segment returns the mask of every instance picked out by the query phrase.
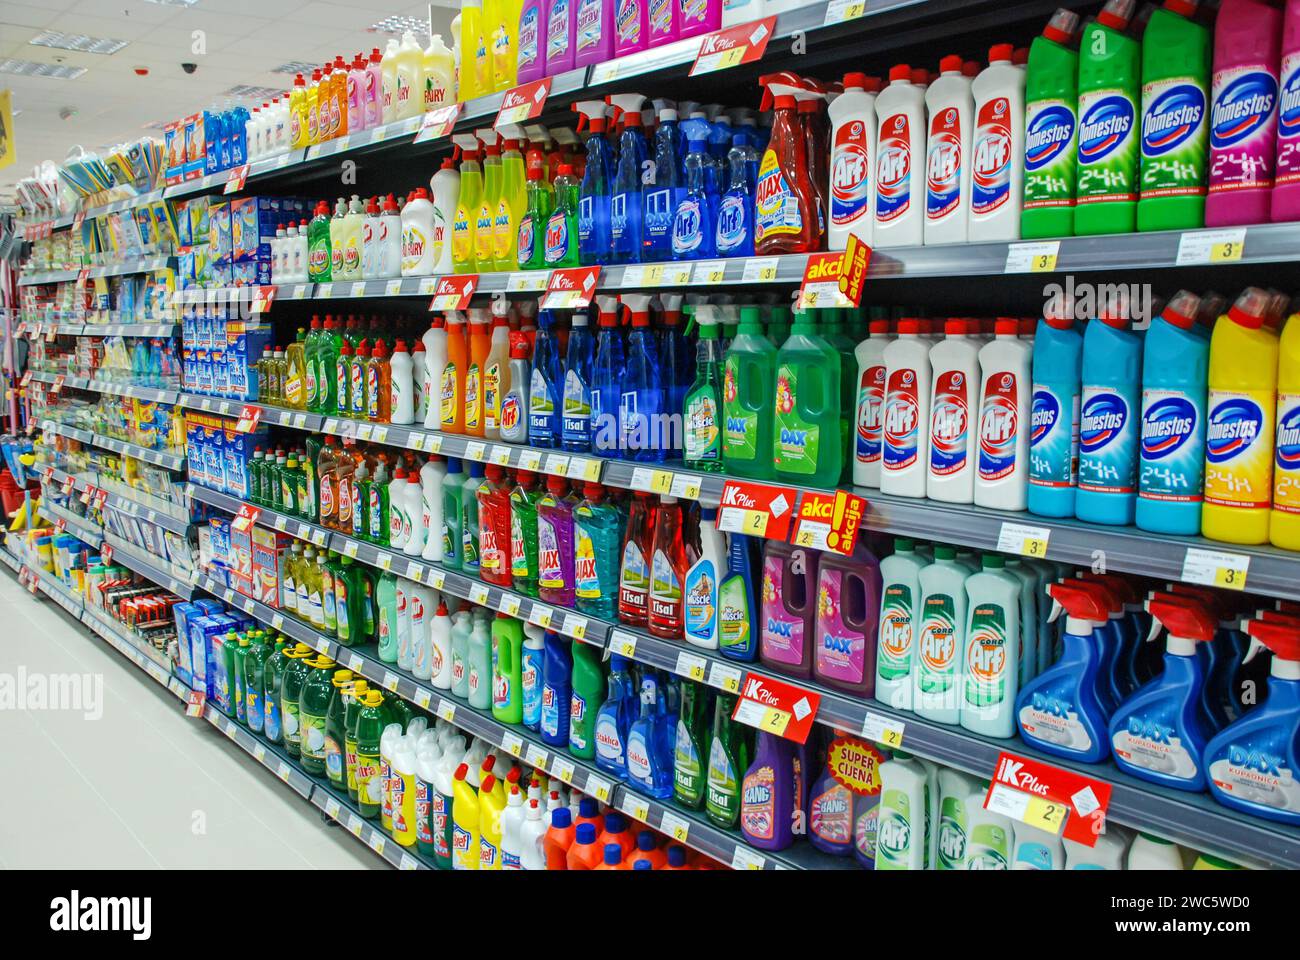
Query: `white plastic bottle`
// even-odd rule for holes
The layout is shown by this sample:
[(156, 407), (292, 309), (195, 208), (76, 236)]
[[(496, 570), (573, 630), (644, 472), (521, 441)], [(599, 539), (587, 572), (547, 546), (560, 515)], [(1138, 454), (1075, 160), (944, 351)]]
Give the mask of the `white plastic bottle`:
[(432, 273), (439, 275), (452, 274), (454, 265), (452, 258), (452, 227), (459, 199), (460, 173), (449, 156), (430, 180), (434, 210), (432, 234), (433, 250), (433, 262)]
[(971, 191), (971, 154), (974, 107), (970, 80), (963, 72), (963, 59), (956, 55), (948, 55), (940, 60), (940, 75), (926, 90), (925, 99), (929, 120), (926, 155), (926, 207), (924, 238), (926, 244), (958, 243), (967, 241)]
[(963, 728), (991, 737), (1010, 738), (1015, 730), (1014, 705), (1018, 691), (1019, 666), (1017, 657), (1020, 641), (1020, 581), (1006, 569), (1002, 555), (986, 553), (982, 559), (982, 569), (966, 579), (967, 613), (961, 684), (960, 723)]
[(894, 539), (894, 553), (880, 561), (881, 594), (874, 693), (876, 699), (897, 709), (910, 710), (912, 706), (914, 664), (917, 648), (918, 629), (921, 621), (921, 600), (920, 573), (927, 565), (925, 559), (914, 550), (915, 544), (910, 538), (899, 537)]
[(421, 187), (414, 190), (401, 212), (401, 276), (426, 276), (433, 274), (434, 252), (432, 239), (434, 226), (434, 208), (425, 188)]
[(422, 337), (425, 346), (426, 358), (425, 362), (426, 378), (422, 386), (426, 408), (426, 412), (423, 427), (432, 430), (441, 430), (440, 405), (434, 400), (437, 395), (439, 380), (447, 364), (447, 336), (444, 320), (441, 316), (435, 316), (428, 331)]
[(1012, 870), (1060, 870), (1064, 868), (1065, 856), (1061, 839), (1056, 835), (1021, 822), (1014, 822), (1015, 843), (1012, 866)]
[(291, 272), (295, 283), (306, 283), (309, 278), (309, 263), (307, 230), (308, 224), (306, 220), (301, 220), (298, 225), (298, 233), (296, 242), (292, 250), (292, 268)]
[(870, 320), (868, 337), (860, 342), (854, 350), (857, 364), (856, 424), (854, 446), (853, 483), (860, 486), (880, 487), (882, 447), (882, 431), (886, 376), (884, 352), (890, 341), (888, 320)]
[(342, 255), (342, 268), (338, 275), (333, 276), (333, 280), (355, 281), (363, 278), (362, 266), (363, 228), (364, 215), (363, 206), (358, 196), (354, 194), (348, 203), (341, 230), (343, 248)]
[(972, 503), (977, 455), (977, 430), (973, 420), (979, 407), (980, 385), (979, 345), (969, 336), (967, 320), (950, 319), (945, 322), (945, 338), (929, 349), (932, 373), (926, 489), (928, 498), (953, 503)]
[(413, 424), (422, 425), (427, 414), (428, 395), (424, 392), (424, 386), (427, 374), (427, 353), (423, 339), (415, 341), (411, 352), (412, 366), (412, 379), (414, 395), (414, 407)]
[(881, 794), (878, 808), (876, 870), (925, 870), (928, 864), (927, 821), (929, 812), (932, 775), (923, 763), (908, 753), (895, 751), (893, 758), (880, 765)]
[(390, 193), (384, 200), (379, 225), (378, 248), (378, 256), (376, 264), (376, 278), (394, 278), (402, 275), (403, 246), (402, 230), (404, 226), (394, 196)]
[(911, 68), (903, 63), (890, 69), (890, 84), (876, 97), (875, 110), (877, 120), (875, 201), (874, 208), (873, 247), (880, 248), (921, 245), (924, 235), (925, 185), (925, 109), (923, 88), (913, 83)]
[(844, 250), (851, 233), (865, 243), (871, 245), (874, 222), (876, 139), (877, 129), (874, 105), (880, 85), (879, 80), (860, 73), (848, 73), (843, 78), (844, 92), (833, 100), (827, 110), (832, 125), (827, 227), (828, 250)]
[(362, 278), (367, 280), (378, 278), (379, 243), (380, 221), (378, 204), (376, 198), (370, 198), (367, 202), (362, 224)]
[(897, 338), (886, 346), (883, 355), (886, 367), (885, 400), (882, 421), (882, 446), (880, 488), (882, 493), (925, 498), (929, 433), (928, 429), (931, 389), (930, 342), (920, 335), (921, 323), (915, 319), (899, 320)]
[(727, 571), (727, 547), (723, 533), (716, 528), (716, 519), (719, 502), (715, 499), (702, 499), (700, 513), (698, 555), (687, 571), (683, 587), (684, 625), (684, 639), (692, 645), (706, 649), (717, 649), (719, 629), (719, 584)]
[(423, 487), (421, 475), (416, 471), (409, 471), (407, 477), (407, 481), (404, 491), (404, 519), (409, 520), (410, 526), (403, 549), (404, 554), (410, 557), (421, 557), (424, 548), (427, 531), (423, 522)]
[(342, 277), (343, 271), (344, 238), (347, 213), (347, 202), (341, 197), (336, 200), (333, 214), (329, 221), (329, 234), (331, 249), (331, 277)]
[(917, 610), (918, 624), (914, 632), (913, 688), (912, 708), (918, 715), (934, 721), (954, 725), (959, 722), (962, 687), (967, 615), (967, 598), (965, 583), (971, 571), (957, 560), (955, 547), (935, 544), (933, 562), (922, 569), (918, 575), (919, 597)]
[(1127, 870), (1185, 870), (1185, 865), (1180, 848), (1170, 841), (1147, 833), (1138, 833), (1133, 839), (1127, 854), (1126, 864)]
[(975, 107), (975, 126), (972, 156), (972, 185), (969, 238), (972, 242), (1004, 241), (1019, 239), (1023, 194), (1023, 170), (1026, 72), (1012, 63), (1013, 49), (1012, 44), (997, 44), (989, 50), (989, 66), (976, 77), (972, 85)]
[(1031, 343), (1019, 338), (1017, 320), (1002, 318), (995, 323), (995, 338), (980, 349), (979, 451), (974, 486), (975, 505), (1013, 511), (1025, 510), (1027, 503), (1028, 454), (1032, 402)]
[(390, 38), (386, 46), (381, 63), (381, 124), (387, 124), (397, 120), (397, 86), (396, 71), (400, 47), (397, 38)]
[(442, 488), (446, 475), (445, 461), (438, 455), (431, 455), (429, 459), (420, 469), (421, 501), (421, 524), (424, 529), (424, 544), (421, 554), (422, 559), (432, 562), (440, 562), (443, 558), (443, 495)]
[(971, 810), (969, 806), (973, 796), (980, 797), (976, 792), (979, 784), (976, 778), (954, 769), (943, 767), (937, 773), (939, 800), (939, 817), (933, 828), (935, 835), (937, 855), (931, 866), (938, 870), (966, 870)]
[[(405, 489), (407, 481), (405, 467), (398, 464), (388, 485), (389, 511), (390, 518), (389, 533), (389, 547), (396, 551), (403, 551), (412, 526), (412, 520), (406, 513)], [(408, 601), (410, 592), (408, 585)]]
[(412, 359), (405, 341), (398, 339), (395, 344), (390, 360), (390, 402), (391, 406), (390, 423), (405, 425), (414, 423), (415, 393)]
[(407, 605), (409, 624), (410, 670), (417, 679), (429, 680), (431, 675), (431, 652), (429, 632), (430, 622), (436, 608), (432, 604), (434, 593), (433, 589), (416, 583), (408, 586)]
[(286, 228), (282, 225), (277, 228), (275, 236), (270, 242), (271, 256), (271, 275), (272, 283), (279, 284), (286, 282), (285, 269), (285, 255), (287, 251), (287, 233)]
[(1009, 870), (1014, 849), (1014, 822), (1004, 815), (985, 809), (983, 803), (987, 790), (987, 783), (969, 795), (966, 806), (968, 816), (966, 870)]
[(1065, 853), (1064, 870), (1124, 870), (1125, 858), (1131, 837), (1127, 830), (1109, 821), (1105, 825), (1105, 832), (1097, 836), (1095, 845), (1090, 847), (1080, 842), (1066, 838), (1062, 840)]
[(512, 782), (509, 786), (505, 807), (500, 816), (501, 836), (501, 870), (522, 870), (523, 839), (521, 831), (525, 821), (525, 812), (523, 804), (523, 795), (517, 782)]
[(543, 813), (539, 799), (530, 798), (525, 809), (524, 821), (520, 828), (520, 847), (521, 867), (525, 870), (546, 870), (546, 863), (542, 842), (547, 829), (547, 821), (542, 817)]

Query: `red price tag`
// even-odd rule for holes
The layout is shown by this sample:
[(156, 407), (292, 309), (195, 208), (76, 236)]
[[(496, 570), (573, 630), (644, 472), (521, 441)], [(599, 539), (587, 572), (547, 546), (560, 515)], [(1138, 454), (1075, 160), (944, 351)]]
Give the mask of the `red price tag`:
[(54, 527), (61, 533), (66, 532), (66, 520), (61, 517), (55, 518)]
[(552, 78), (548, 78), (515, 87), (505, 93), (494, 126), (497, 129), (506, 124), (520, 124), (537, 117), (541, 114), (550, 91)]
[(241, 408), (238, 420), (235, 427), (236, 432), (241, 433), (251, 433), (256, 429), (260, 421), (261, 411), (261, 407), (246, 405)]
[(820, 701), (820, 694), (777, 679), (746, 672), (742, 682), (732, 719), (799, 743), (805, 742), (811, 729)]
[(837, 253), (812, 253), (807, 260), (797, 306), (798, 309), (826, 309), (851, 307), (855, 305), (840, 291), (840, 284), (843, 254)]
[(28, 590), (31, 594), (35, 595), (37, 592), (39, 584), (37, 577), (32, 576), (27, 585)]
[(101, 557), (105, 563), (111, 563), (114, 552), (111, 544), (106, 540), (101, 543), (100, 552)]
[(20, 380), (20, 386), (25, 387), (28, 385), (32, 377), (32, 371), (30, 370), (24, 372), (24, 373)]
[(552, 271), (548, 280), (547, 291), (540, 306), (547, 309), (577, 309), (587, 306), (594, 295), (601, 269), (598, 265), (580, 268), (558, 269)]
[(272, 307), (278, 287), (271, 285), (258, 287), (253, 299), (251, 307), (252, 312), (257, 314), (268, 312)]
[(855, 306), (860, 306), (872, 250), (870, 246), (858, 238), (856, 234), (850, 234), (842, 259), (839, 280), (839, 291)]
[(94, 495), (95, 505), (97, 509), (102, 510), (106, 503), (108, 494), (108, 491), (101, 489), (97, 489)]
[(55, 395), (59, 394), (62, 390), (66, 379), (64, 375), (57, 375), (54, 380), (53, 384), (51, 385), (50, 392)]
[(463, 109), (464, 103), (458, 102), (428, 112), (424, 114), (421, 126), (412, 142), (416, 144), (430, 140), (445, 137), (451, 132)]
[(985, 798), (984, 807), (1019, 821), (1092, 847), (1105, 824), (1105, 814), (1111, 794), (1111, 785), (1043, 762), (1003, 752), (998, 757), (994, 775)]
[(429, 307), (430, 311), (464, 310), (468, 308), (480, 278), (476, 275), (465, 275), (447, 276), (439, 278)]
[(87, 284), (89, 273), (89, 268), (84, 267), (79, 270), (76, 282), (76, 289), (78, 293), (84, 292)]
[(840, 490), (833, 493), (806, 492), (800, 502), (791, 541), (796, 546), (837, 552), (847, 556), (852, 554), (866, 510), (866, 502), (862, 497)]
[(249, 171), (249, 164), (244, 164), (231, 170), (229, 177), (223, 188), (223, 195), (227, 195), (237, 193), (243, 190)]
[(42, 472), (45, 481), (48, 482), (52, 479), (54, 471), (54, 466), (46, 466)]
[(75, 478), (70, 475), (64, 478), (62, 485), (62, 490), (65, 495), (69, 495), (75, 487)]
[(232, 528), (237, 530), (242, 533), (248, 531), (254, 524), (260, 514), (259, 508), (248, 504), (242, 504), (231, 524)]
[(704, 36), (689, 76), (726, 69), (742, 64), (756, 61), (762, 57), (774, 31), (776, 17), (772, 16), (757, 21), (733, 26)]
[(95, 493), (95, 487), (88, 484), (83, 491), (79, 499), (83, 504), (88, 506)]
[(724, 487), (716, 520), (716, 527), (722, 531), (774, 539), (785, 540), (789, 532), (796, 494), (790, 489), (742, 481), (727, 480)]
[(203, 718), (206, 695), (203, 691), (191, 691), (187, 697), (185, 715), (192, 718)]

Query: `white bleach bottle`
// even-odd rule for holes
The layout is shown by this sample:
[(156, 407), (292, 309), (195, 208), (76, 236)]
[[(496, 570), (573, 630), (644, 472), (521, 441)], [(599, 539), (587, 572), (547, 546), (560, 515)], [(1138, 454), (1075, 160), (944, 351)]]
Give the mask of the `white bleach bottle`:
[(438, 455), (431, 455), (429, 459), (421, 468), (419, 472), (421, 491), (421, 524), (424, 529), (424, 543), (421, 553), (421, 559), (432, 562), (440, 562), (443, 558), (443, 483), (446, 477), (445, 461)]
[(1021, 512), (1027, 505), (1028, 454), (1032, 404), (1031, 343), (1018, 337), (1018, 321), (1001, 317), (995, 324), (995, 338), (981, 348), (979, 354), (981, 383), (978, 421), (979, 445), (974, 494), (975, 505)]
[(893, 758), (880, 765), (881, 794), (878, 808), (876, 870), (925, 870), (928, 865), (928, 836), (927, 823), (932, 794), (938, 793), (932, 772), (923, 762), (906, 752), (894, 751)]
[(979, 347), (968, 332), (968, 320), (950, 319), (945, 322), (945, 338), (930, 348), (932, 376), (929, 428), (929, 455), (927, 462), (926, 494), (931, 499), (955, 503), (972, 503), (977, 452), (976, 413), (978, 409), (980, 376)]
[(929, 120), (926, 153), (926, 179), (924, 241), (927, 245), (966, 242), (971, 198), (971, 154), (974, 107), (970, 79), (963, 73), (963, 59), (955, 54), (941, 58), (939, 77), (926, 89), (925, 100)]
[(920, 573), (927, 566), (926, 559), (916, 552), (914, 541), (909, 538), (894, 538), (894, 553), (881, 560), (879, 566), (882, 583), (875, 671), (874, 697), (896, 709), (912, 710), (913, 674), (921, 605)]
[(879, 248), (921, 245), (924, 237), (925, 183), (925, 144), (926, 138), (924, 88), (912, 82), (912, 70), (907, 64), (891, 67), (889, 85), (876, 97), (875, 110), (877, 119), (874, 247)]
[(1025, 71), (1012, 63), (1013, 47), (1010, 43), (992, 46), (989, 53), (990, 65), (975, 78), (972, 87), (975, 103), (975, 125), (972, 155), (972, 186), (969, 231), (970, 242), (1015, 240), (1019, 238), (1023, 197)]
[(966, 857), (966, 870), (1009, 870), (1014, 847), (1014, 823), (1004, 815), (985, 809), (983, 803), (988, 787), (986, 783), (969, 795), (966, 806), (968, 814)]
[(1081, 842), (1063, 838), (1063, 845), (1065, 852), (1065, 870), (1123, 870), (1125, 858), (1132, 835), (1126, 830), (1108, 819), (1104, 832), (1096, 837), (1095, 845), (1090, 847)]
[(865, 243), (872, 244), (875, 197), (875, 141), (877, 130), (874, 105), (880, 86), (878, 78), (870, 78), (861, 73), (847, 73), (843, 79), (844, 92), (833, 100), (827, 110), (832, 125), (827, 230), (828, 250), (844, 250), (851, 233)]
[(860, 342), (854, 350), (857, 364), (856, 424), (854, 444), (853, 481), (856, 486), (880, 487), (882, 448), (882, 430), (886, 375), (884, 352), (891, 341), (888, 320), (870, 320), (868, 337)]
[(958, 770), (944, 767), (938, 770), (937, 776), (939, 799), (939, 818), (932, 826), (936, 842), (937, 854), (931, 868), (938, 870), (964, 870), (968, 868), (967, 863), (971, 814), (970, 804), (973, 796), (982, 799), (976, 792), (980, 783), (977, 779)]
[(961, 684), (960, 723), (963, 728), (991, 737), (1010, 738), (1015, 730), (1014, 704), (1018, 693), (1019, 666), (1017, 656), (1020, 644), (1020, 580), (1006, 569), (1002, 555), (987, 553), (982, 557), (982, 569), (966, 579), (967, 614)]
[(885, 397), (882, 421), (882, 443), (880, 488), (882, 493), (921, 498), (925, 497), (929, 433), (928, 429), (931, 389), (930, 342), (920, 334), (921, 321), (908, 318), (899, 321), (897, 338), (886, 346), (883, 355), (886, 368)]
[(444, 316), (436, 315), (431, 322), (430, 329), (423, 334), (422, 338), (425, 348), (425, 379), (421, 389), (424, 394), (425, 414), (423, 425), (425, 429), (441, 431), (441, 413), (440, 404), (437, 400), (439, 380), (447, 363), (448, 350)]
[(919, 598), (914, 644), (912, 709), (920, 716), (937, 722), (955, 725), (959, 722), (967, 616), (967, 597), (965, 585), (971, 571), (957, 559), (955, 547), (939, 544), (934, 546), (934, 561), (918, 573)]

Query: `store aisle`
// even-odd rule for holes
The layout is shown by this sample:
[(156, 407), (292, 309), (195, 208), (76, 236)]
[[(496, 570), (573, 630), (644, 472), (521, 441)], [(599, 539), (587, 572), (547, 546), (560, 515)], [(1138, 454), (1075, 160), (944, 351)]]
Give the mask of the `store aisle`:
[(6, 769), (22, 773), (0, 795), (0, 868), (378, 868), (384, 864), (338, 827), (327, 827), (315, 810), (204, 721), (186, 718), (180, 702), (83, 626), (70, 620), (53, 601), (31, 598), (7, 570), (0, 573), (0, 676), (0, 683), (13, 683), (21, 665), (28, 675), (81, 674), (102, 677), (99, 717), (85, 711), (0, 709), (0, 744), (4, 745)]

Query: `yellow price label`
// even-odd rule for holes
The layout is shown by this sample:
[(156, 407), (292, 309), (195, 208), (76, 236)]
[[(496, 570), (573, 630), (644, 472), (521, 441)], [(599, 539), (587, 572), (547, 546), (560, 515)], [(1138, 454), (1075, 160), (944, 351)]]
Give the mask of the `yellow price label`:
[(610, 799), (612, 788), (608, 782), (594, 776), (588, 776), (586, 783), (587, 792), (603, 803), (607, 803)]
[(903, 735), (903, 730), (895, 728), (885, 728), (881, 732), (878, 742), (889, 748), (896, 749), (902, 747)]
[(792, 717), (789, 712), (769, 707), (764, 710), (760, 723), (761, 728), (782, 737)]
[(1034, 796), (1029, 799), (1025, 809), (1023, 819), (1026, 824), (1046, 831), (1054, 835), (1060, 833), (1067, 811), (1065, 804)]
[(1210, 263), (1236, 262), (1241, 260), (1244, 249), (1244, 242), (1235, 240), (1229, 240), (1224, 242), (1212, 244), (1210, 250)]
[(490, 459), (492, 463), (502, 466), (508, 466), (511, 453), (509, 447), (497, 445), (492, 448)]
[(765, 281), (771, 281), (776, 279), (777, 273), (777, 265), (766, 265), (758, 270), (758, 279)]
[(747, 510), (743, 512), (742, 525), (743, 532), (757, 536), (765, 536), (769, 517), (767, 511)]
[(1244, 590), (1246, 585), (1246, 571), (1241, 569), (1229, 567), (1216, 567), (1214, 577), (1215, 586), (1236, 590)]
[(672, 471), (661, 470), (657, 470), (653, 472), (650, 485), (651, 491), (663, 495), (669, 493), (672, 487), (673, 475)]
[(520, 609), (521, 602), (519, 597), (510, 595), (502, 595), (499, 605), (499, 610), (503, 613), (510, 617), (516, 617)]
[(345, 543), (343, 551), (344, 555), (351, 559), (355, 559), (359, 549), (359, 542), (350, 540)]
[(1054, 272), (1056, 268), (1057, 257), (1057, 253), (1042, 253), (1032, 257), (1030, 263), (1030, 272)]
[(737, 47), (729, 50), (722, 54), (718, 61), (718, 69), (724, 69), (732, 67), (740, 63), (743, 58), (747, 48), (745, 47)]
[(815, 541), (812, 531), (806, 526), (801, 525), (795, 537), (795, 545), (798, 546), (808, 548), (814, 547)]

